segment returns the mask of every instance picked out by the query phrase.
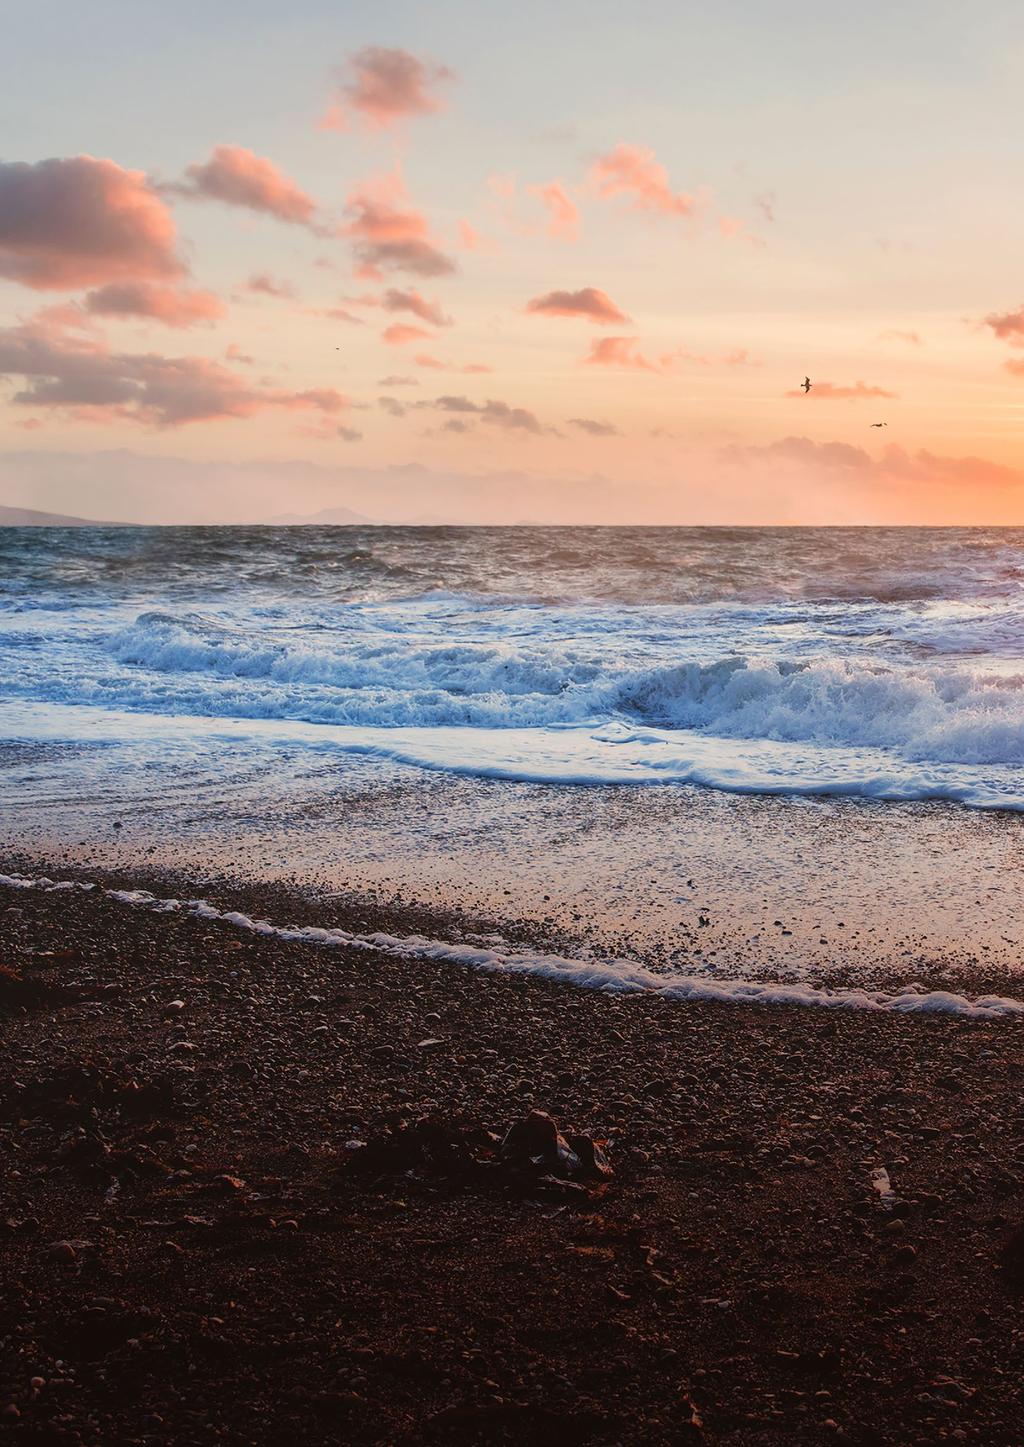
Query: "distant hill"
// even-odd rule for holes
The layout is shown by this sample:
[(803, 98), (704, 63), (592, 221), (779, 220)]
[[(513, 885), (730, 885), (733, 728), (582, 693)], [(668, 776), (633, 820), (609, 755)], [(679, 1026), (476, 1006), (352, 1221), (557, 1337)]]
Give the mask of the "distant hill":
[(317, 513), (308, 515), (284, 514), (270, 519), (269, 525), (282, 526), (307, 525), (334, 525), (373, 526), (373, 520), (344, 507), (326, 508)]
[(24, 527), (28, 526), (57, 527), (128, 526), (131, 525), (16, 507), (0, 506), (0, 527)]

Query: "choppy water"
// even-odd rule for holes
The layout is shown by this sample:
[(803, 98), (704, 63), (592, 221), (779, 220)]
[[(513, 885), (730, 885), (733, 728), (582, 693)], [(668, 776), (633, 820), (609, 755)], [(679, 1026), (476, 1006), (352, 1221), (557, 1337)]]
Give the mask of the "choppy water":
[(970, 804), (1024, 809), (1024, 529), (791, 529), (93, 528), (0, 530), (0, 735), (20, 740), (173, 739), (176, 752), (214, 730), (264, 749), (276, 738), (344, 751), (380, 752), (424, 767), (553, 782), (693, 782), (733, 790), (958, 799)]

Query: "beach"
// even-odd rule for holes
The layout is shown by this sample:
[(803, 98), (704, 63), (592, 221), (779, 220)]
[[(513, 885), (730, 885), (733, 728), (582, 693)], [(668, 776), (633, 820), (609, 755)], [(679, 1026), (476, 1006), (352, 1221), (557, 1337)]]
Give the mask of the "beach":
[(1024, 1287), (1024, 989), (1018, 885), (1024, 858), (1024, 725), (1017, 534), (996, 530), (596, 530), (581, 540), (553, 529), (91, 529), (7, 538), (0, 606), (0, 1009), (3, 1182), (0, 1421), (15, 1440), (47, 1442), (511, 1441), (806, 1443), (1020, 1442), (1020, 1293)]
[[(448, 963), (258, 934), (238, 923), (155, 907), (153, 901), (194, 897), (193, 880), (138, 870), (93, 877), (103, 888), (57, 890), (7, 885), (0, 891), (5, 1185), (0, 1254), (5, 1290), (0, 1408), (13, 1440), (74, 1441), (449, 1441), (1010, 1442), (1019, 1439), (1022, 1136), (1019, 1096), (1024, 1060), (1022, 1019), (686, 1001), (573, 988), (535, 976), (486, 973)], [(459, 922), (386, 904), (314, 901), (277, 884), (204, 880), (203, 894), (222, 914), (450, 939)], [(533, 1110), (598, 1143), (613, 1174), (555, 1174), (502, 1156), (500, 1140)]]

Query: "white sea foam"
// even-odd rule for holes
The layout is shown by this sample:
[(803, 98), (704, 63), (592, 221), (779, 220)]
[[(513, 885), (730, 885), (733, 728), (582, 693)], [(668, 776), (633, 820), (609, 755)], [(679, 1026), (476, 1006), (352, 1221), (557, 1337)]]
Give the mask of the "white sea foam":
[[(101, 889), (102, 896), (120, 903), (157, 912), (181, 912), (261, 935), (318, 946), (363, 949), (403, 959), (430, 960), (496, 974), (538, 976), (577, 987), (624, 995), (656, 995), (665, 999), (742, 1004), (783, 1005), (918, 1015), (946, 1014), (976, 1021), (1024, 1014), (1024, 1001), (995, 995), (971, 997), (949, 991), (927, 991), (912, 982), (894, 991), (859, 989), (827, 990), (800, 983), (782, 983), (707, 978), (674, 972), (656, 973), (637, 961), (617, 958), (572, 958), (560, 955), (475, 946), (414, 936), (397, 937), (386, 933), (356, 934), (334, 927), (279, 925), (236, 911), (223, 911), (204, 900), (162, 899), (145, 890)], [(0, 874), (0, 887), (48, 892), (66, 890), (91, 891), (99, 887), (83, 882)]]

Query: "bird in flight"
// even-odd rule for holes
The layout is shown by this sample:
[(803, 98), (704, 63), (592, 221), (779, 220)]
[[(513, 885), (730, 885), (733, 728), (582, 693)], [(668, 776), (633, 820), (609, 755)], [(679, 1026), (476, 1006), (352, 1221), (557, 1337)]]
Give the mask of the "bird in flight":
[(874, 428), (882, 428), (888, 426), (887, 422), (877, 422), (869, 425)]
[(812, 386), (811, 379), (806, 375), (804, 381), (801, 385), (801, 389), (805, 392), (805, 396), (809, 392)]

